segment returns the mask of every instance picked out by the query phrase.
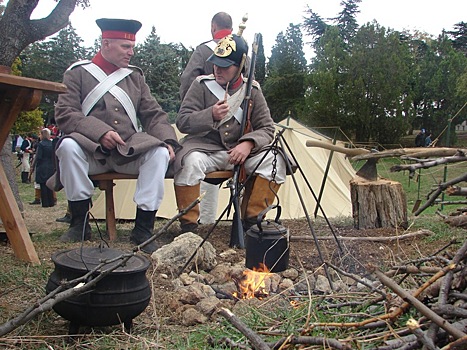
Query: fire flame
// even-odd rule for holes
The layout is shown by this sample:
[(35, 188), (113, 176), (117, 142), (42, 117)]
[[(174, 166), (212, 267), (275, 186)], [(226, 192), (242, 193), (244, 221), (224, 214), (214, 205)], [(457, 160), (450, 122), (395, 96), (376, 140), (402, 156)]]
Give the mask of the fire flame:
[(261, 299), (267, 297), (269, 293), (268, 293), (265, 282), (270, 274), (271, 274), (269, 270), (265, 265), (261, 263), (259, 267), (252, 270), (248, 269), (244, 270), (242, 276), (238, 279), (233, 278), (237, 286), (237, 292), (233, 292), (233, 296), (239, 299), (247, 299), (256, 298)]

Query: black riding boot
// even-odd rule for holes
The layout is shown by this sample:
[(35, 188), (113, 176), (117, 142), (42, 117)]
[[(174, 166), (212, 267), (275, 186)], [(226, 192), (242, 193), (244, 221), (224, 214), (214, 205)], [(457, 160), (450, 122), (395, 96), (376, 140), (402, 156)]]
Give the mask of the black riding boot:
[(87, 218), (91, 203), (91, 199), (87, 199), (80, 201), (68, 201), (69, 208), (71, 213), (71, 219), (70, 226), (67, 232), (60, 237), (60, 241), (65, 242), (77, 242), (89, 240), (91, 239), (91, 227)]
[(22, 171), (21, 176), (22, 183), (30, 183), (29, 178), (29, 172), (23, 172)]
[[(138, 246), (152, 237), (153, 233), (156, 211), (145, 211), (137, 207), (137, 210), (135, 222), (135, 226), (131, 233), (130, 237), (130, 241)], [(160, 247), (153, 241), (140, 248), (144, 252), (150, 254)]]

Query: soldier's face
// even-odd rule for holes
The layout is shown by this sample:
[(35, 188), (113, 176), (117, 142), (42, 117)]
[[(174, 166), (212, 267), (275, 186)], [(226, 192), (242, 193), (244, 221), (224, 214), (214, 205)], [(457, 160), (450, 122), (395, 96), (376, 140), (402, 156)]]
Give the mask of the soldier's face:
[(120, 68), (127, 68), (134, 53), (135, 42), (131, 40), (121, 39), (104, 39), (102, 43), (101, 51), (103, 56), (106, 60)]
[(226, 68), (223, 68), (216, 65), (214, 65), (214, 73), (216, 81), (219, 85), (224, 86), (233, 79), (234, 79), (237, 74), (239, 67), (232, 65)]

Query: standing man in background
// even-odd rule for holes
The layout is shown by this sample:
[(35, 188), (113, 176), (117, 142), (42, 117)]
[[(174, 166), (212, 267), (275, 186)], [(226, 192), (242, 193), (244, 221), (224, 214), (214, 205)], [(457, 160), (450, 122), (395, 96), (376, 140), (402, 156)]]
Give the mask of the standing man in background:
[(180, 84), (181, 82), (179, 93), (182, 102), (191, 84), (196, 77), (200, 75), (208, 75), (213, 73), (213, 64), (207, 60), (211, 55), (219, 40), (232, 33), (232, 18), (227, 12), (219, 12), (214, 15), (211, 21), (211, 31), (212, 39), (203, 43), (196, 47), (180, 78)]

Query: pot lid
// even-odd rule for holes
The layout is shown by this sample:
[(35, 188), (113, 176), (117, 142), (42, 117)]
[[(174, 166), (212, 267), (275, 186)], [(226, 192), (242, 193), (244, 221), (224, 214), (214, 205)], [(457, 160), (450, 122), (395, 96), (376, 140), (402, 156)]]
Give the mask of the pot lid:
[[(95, 269), (102, 261), (114, 259), (125, 254), (124, 252), (115, 249), (98, 247), (97, 248), (89, 247), (85, 247), (76, 249), (57, 252), (52, 255), (52, 260), (56, 266), (68, 267), (68, 268), (87, 272), (87, 271)], [(149, 266), (149, 261), (145, 257), (138, 255), (134, 255), (126, 262), (125, 266), (120, 266), (111, 273), (130, 273), (142, 271), (146, 271)], [(121, 264), (121, 260), (119, 259), (102, 267), (97, 271), (104, 271)]]
[(261, 222), (261, 229), (257, 226), (259, 225), (254, 225), (250, 228), (251, 232), (256, 234), (263, 235), (276, 235), (280, 234), (281, 235), (286, 234), (288, 230), (283, 226), (277, 222), (275, 221), (271, 221), (267, 220)]

